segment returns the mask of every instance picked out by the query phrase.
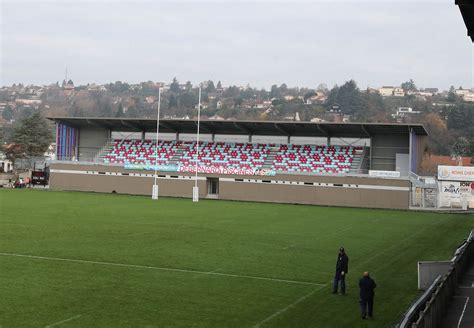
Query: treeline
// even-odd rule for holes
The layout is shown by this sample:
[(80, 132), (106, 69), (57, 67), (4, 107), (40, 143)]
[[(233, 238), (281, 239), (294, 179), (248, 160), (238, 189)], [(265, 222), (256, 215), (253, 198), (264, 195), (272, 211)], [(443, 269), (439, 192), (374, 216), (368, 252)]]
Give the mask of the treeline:
[[(373, 89), (360, 89), (354, 80), (349, 80), (340, 86), (336, 85), (330, 89), (322, 83), (316, 89), (302, 88), (290, 88), (286, 84), (274, 85), (269, 90), (234, 86), (223, 87), (221, 82), (206, 81), (202, 86), (202, 117), (208, 118), (216, 115), (225, 119), (284, 120), (298, 118), (303, 121), (317, 120), (332, 121), (349, 120), (353, 122), (375, 122), (392, 123), (396, 122), (415, 123), (423, 123), (429, 132), (428, 151), (434, 154), (474, 156), (474, 104), (463, 103), (452, 87), (447, 95), (435, 95), (424, 100), (408, 92), (404, 97), (383, 97)], [(41, 96), (42, 103), (37, 110), (44, 115), (88, 117), (156, 117), (158, 90), (164, 86), (150, 81), (134, 85), (119, 81), (104, 85), (102, 90), (96, 90), (86, 86), (75, 87), (71, 90), (56, 88), (46, 90)], [(175, 78), (162, 92), (161, 112), (163, 117), (192, 118), (197, 115), (198, 89), (189, 81), (181, 83)], [(3, 113), (5, 120), (14, 118), (17, 122), (32, 115), (35, 111), (30, 108), (19, 108), (12, 110), (7, 108)], [(398, 117), (394, 115), (398, 107), (409, 107), (420, 113)], [(411, 80), (400, 84), (404, 91), (418, 91), (415, 83)], [(4, 128), (2, 132), (5, 141), (12, 141), (13, 134), (12, 129)], [(72, 80), (67, 83), (72, 85)]]

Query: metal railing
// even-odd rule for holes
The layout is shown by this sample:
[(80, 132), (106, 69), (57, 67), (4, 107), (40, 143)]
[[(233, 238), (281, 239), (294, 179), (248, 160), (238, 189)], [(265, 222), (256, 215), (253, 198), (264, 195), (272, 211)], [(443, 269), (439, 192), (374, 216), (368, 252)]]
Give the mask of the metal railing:
[(370, 167), (369, 160), (368, 151), (369, 153), (369, 148), (364, 145), (363, 150), (361, 157), (361, 160), (359, 165), (358, 172), (359, 174), (368, 173), (368, 168)]
[(100, 149), (94, 157), (93, 160), (95, 162), (99, 162), (99, 159), (101, 155), (105, 155), (105, 151), (110, 147), (112, 147), (113, 143), (113, 141), (112, 139), (108, 139), (106, 142)]
[(447, 307), (451, 301), (454, 293), (458, 285), (459, 280), (470, 264), (474, 255), (474, 229), (467, 239), (456, 251), (455, 255), (452, 260), (452, 266), (445, 275), (436, 279), (428, 289), (409, 309), (406, 313), (403, 319), (397, 328), (436, 328), (440, 326)]
[(440, 274), (433, 282), (429, 288), (417, 299), (409, 309), (405, 315), (401, 323), (396, 327), (401, 328), (410, 327), (410, 323), (414, 322), (419, 315), (421, 310), (423, 309), (435, 290), (438, 286), (441, 280), (442, 276)]
[(408, 171), (408, 176), (411, 182), (413, 182), (416, 186), (424, 188), (428, 188), (437, 189), (437, 184), (435, 183), (427, 183), (425, 179), (425, 178), (422, 177), (411, 171), (409, 173)]

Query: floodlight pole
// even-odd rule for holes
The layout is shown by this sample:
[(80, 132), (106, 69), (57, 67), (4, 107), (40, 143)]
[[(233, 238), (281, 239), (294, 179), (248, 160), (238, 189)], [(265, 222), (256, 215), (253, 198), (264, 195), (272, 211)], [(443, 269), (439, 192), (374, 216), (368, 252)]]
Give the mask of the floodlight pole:
[(199, 140), (200, 120), (201, 99), (201, 85), (199, 88), (198, 107), (198, 111), (197, 130), (196, 145), (195, 166), (195, 184), (193, 188), (193, 202), (198, 202), (199, 200), (199, 189), (197, 184), (198, 176), (198, 171), (199, 151)]
[(153, 201), (158, 199), (159, 190), (157, 182), (157, 175), (158, 155), (158, 151), (159, 131), (160, 111), (161, 103), (161, 88), (159, 88), (158, 91), (158, 95), (157, 116), (156, 134), (155, 155), (155, 159), (154, 180), (154, 184), (152, 190), (152, 197)]

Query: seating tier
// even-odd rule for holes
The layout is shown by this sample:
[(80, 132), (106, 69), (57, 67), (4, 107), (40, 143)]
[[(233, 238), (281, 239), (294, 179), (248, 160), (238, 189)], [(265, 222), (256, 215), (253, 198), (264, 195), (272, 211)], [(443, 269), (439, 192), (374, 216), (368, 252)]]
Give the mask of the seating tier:
[[(258, 169), (262, 167), (269, 151), (269, 146), (265, 144), (239, 143), (209, 142), (199, 142), (199, 153), (198, 158), (200, 165), (211, 166), (222, 166), (227, 168)], [(196, 155), (197, 151), (196, 142), (191, 142), (187, 147), (183, 154), (179, 159), (179, 163), (183, 165), (195, 165), (196, 161)]]
[(349, 172), (357, 147), (347, 146), (334, 146), (312, 145), (280, 145), (271, 168), (276, 171), (295, 172), (327, 173), (332, 174), (345, 174)]
[[(273, 162), (267, 164), (267, 168), (281, 172), (305, 172), (312, 173), (345, 174), (349, 172), (355, 153), (362, 147), (344, 146), (307, 145), (283, 144), (279, 145), (271, 144), (249, 143), (207, 142), (199, 142), (199, 166), (213, 166), (240, 169), (250, 169), (257, 170), (263, 168), (265, 161), (271, 152), (274, 157)], [(119, 164), (168, 165), (179, 150), (179, 157), (174, 158), (173, 164), (184, 166), (196, 165), (197, 142), (167, 141), (158, 141), (158, 154), (155, 153), (156, 142), (151, 140), (115, 140), (112, 149), (104, 156), (104, 163)]]
[(143, 141), (139, 140), (116, 140), (111, 151), (105, 156), (104, 163), (117, 164), (142, 164), (153, 165), (157, 163), (159, 165), (167, 165), (176, 152), (181, 143), (182, 142), (168, 141), (158, 141), (158, 154), (156, 154), (156, 141), (148, 140)]

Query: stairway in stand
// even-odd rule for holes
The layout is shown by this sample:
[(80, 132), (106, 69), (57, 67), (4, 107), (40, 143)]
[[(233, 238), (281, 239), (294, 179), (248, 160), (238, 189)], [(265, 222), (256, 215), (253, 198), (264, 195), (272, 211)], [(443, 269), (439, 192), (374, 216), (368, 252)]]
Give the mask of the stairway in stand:
[(361, 173), (361, 169), (365, 169), (361, 167), (364, 158), (367, 153), (367, 148), (363, 148), (361, 149), (356, 149), (354, 154), (353, 159), (350, 170), (349, 171), (350, 174), (359, 174)]
[(279, 148), (277, 147), (271, 147), (269, 152), (268, 153), (267, 157), (266, 157), (262, 167), (262, 169), (271, 170), (272, 168), (273, 163), (277, 154), (279, 150)]
[(179, 161), (181, 157), (189, 145), (187, 144), (182, 143), (178, 148), (175, 153), (171, 158), (169, 162), (169, 165), (173, 165), (178, 166)]
[(111, 152), (115, 145), (115, 141), (108, 141), (97, 154), (94, 159), (94, 162), (99, 163), (103, 163), (106, 155)]

